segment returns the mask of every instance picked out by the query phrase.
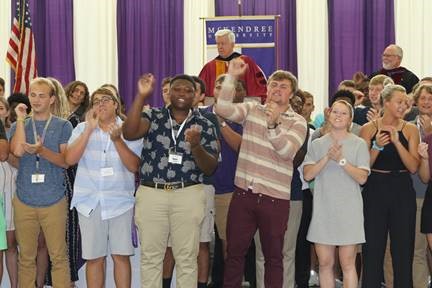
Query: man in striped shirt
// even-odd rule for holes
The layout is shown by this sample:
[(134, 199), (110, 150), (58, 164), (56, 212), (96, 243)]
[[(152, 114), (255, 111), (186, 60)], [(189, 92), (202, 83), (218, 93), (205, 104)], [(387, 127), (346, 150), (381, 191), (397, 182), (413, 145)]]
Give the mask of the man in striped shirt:
[(233, 104), (232, 100), (234, 92), (234, 80), (248, 68), (241, 59), (234, 59), (230, 64), (227, 76), (222, 86), (222, 90), (215, 108), (217, 114), (226, 119), (243, 124), (243, 133), (236, 173), (235, 182), (236, 188), (229, 208), (227, 230), (228, 256), (225, 265), (224, 288), (240, 287), (245, 256), (250, 243), (258, 228), (265, 261), (265, 287), (282, 288), (283, 276), (282, 251), (285, 231), (287, 227), (289, 211), (290, 188), (293, 171), (293, 158), (305, 140), (307, 132), (307, 124), (303, 117), (293, 111), (290, 105), (290, 99), (297, 90), (297, 80), (290, 72), (279, 70), (275, 72), (270, 76), (267, 86), (267, 100), (265, 105), (250, 102)]
[(99, 88), (91, 96), (91, 108), (86, 115), (86, 121), (79, 124), (73, 131), (66, 152), (66, 162), (70, 165), (78, 164), (77, 172), (74, 185), (74, 192), (70, 209), (77, 207), (82, 239), (82, 257), (87, 260), (86, 269), (86, 279), (88, 287), (103, 287), (105, 279), (105, 267), (106, 257), (110, 252), (114, 265), (114, 277), (117, 287), (131, 287), (131, 270), (129, 256), (134, 253), (131, 237), (131, 226), (133, 214), (135, 185), (135, 174), (138, 170), (140, 159), (139, 155), (142, 149), (142, 141), (126, 141), (121, 134), (120, 103), (111, 90), (104, 88)]

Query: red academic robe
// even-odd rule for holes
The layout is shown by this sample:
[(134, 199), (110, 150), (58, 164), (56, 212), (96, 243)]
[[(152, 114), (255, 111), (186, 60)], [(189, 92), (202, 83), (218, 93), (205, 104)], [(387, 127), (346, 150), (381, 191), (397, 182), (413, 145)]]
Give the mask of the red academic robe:
[(266, 79), (264, 74), (259, 66), (255, 62), (253, 59), (245, 55), (242, 55), (236, 52), (235, 51), (232, 55), (225, 59), (219, 56), (205, 64), (200, 73), (199, 76), (205, 83), (206, 87), (206, 96), (213, 97), (214, 84), (216, 79), (219, 75), (227, 73), (228, 69), (228, 65), (229, 61), (235, 58), (240, 57), (248, 65), (248, 69), (245, 73), (240, 79), (244, 81), (246, 85), (247, 96), (260, 97), (263, 104), (265, 102), (267, 90), (266, 89)]

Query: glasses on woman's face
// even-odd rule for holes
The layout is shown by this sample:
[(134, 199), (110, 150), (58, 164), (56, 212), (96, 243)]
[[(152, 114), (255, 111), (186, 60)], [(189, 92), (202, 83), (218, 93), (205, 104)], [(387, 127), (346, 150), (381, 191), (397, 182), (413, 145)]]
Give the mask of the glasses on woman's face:
[(99, 99), (96, 99), (92, 101), (92, 106), (97, 106), (101, 104), (105, 104), (112, 100), (114, 100), (109, 96), (104, 96)]

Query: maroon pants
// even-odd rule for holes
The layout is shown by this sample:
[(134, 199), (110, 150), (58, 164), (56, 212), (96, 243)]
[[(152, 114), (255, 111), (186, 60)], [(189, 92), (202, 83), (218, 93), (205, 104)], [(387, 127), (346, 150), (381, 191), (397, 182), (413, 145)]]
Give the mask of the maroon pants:
[(287, 226), (289, 211), (289, 200), (284, 200), (275, 198), (261, 194), (255, 194), (250, 191), (246, 191), (236, 187), (229, 208), (227, 223), (227, 249), (228, 255), (225, 263), (224, 278), (224, 288), (240, 288), (243, 276), (245, 258), (248, 248), (258, 228), (262, 247), (262, 251), (265, 258), (265, 288), (281, 288), (283, 281), (283, 260), (282, 252), (284, 240), (284, 236)]

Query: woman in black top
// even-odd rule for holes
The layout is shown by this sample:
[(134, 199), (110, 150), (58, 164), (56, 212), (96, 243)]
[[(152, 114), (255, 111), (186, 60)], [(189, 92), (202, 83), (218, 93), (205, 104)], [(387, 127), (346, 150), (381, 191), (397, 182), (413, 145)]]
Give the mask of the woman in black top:
[(414, 247), (416, 203), (416, 196), (409, 173), (416, 173), (419, 163), (417, 149), (419, 142), (419, 133), (416, 126), (403, 120), (404, 113), (407, 108), (407, 96), (404, 88), (399, 85), (387, 85), (381, 93), (381, 99), (384, 110), (383, 116), (363, 126), (360, 135), (370, 147), (371, 174), (363, 190), (365, 229), (366, 242), (363, 246), (364, 265), (362, 287), (369, 288), (380, 288), (383, 274), (383, 261), (388, 233), (390, 235), (392, 256), (394, 271), (394, 288), (412, 288), (412, 266)]

